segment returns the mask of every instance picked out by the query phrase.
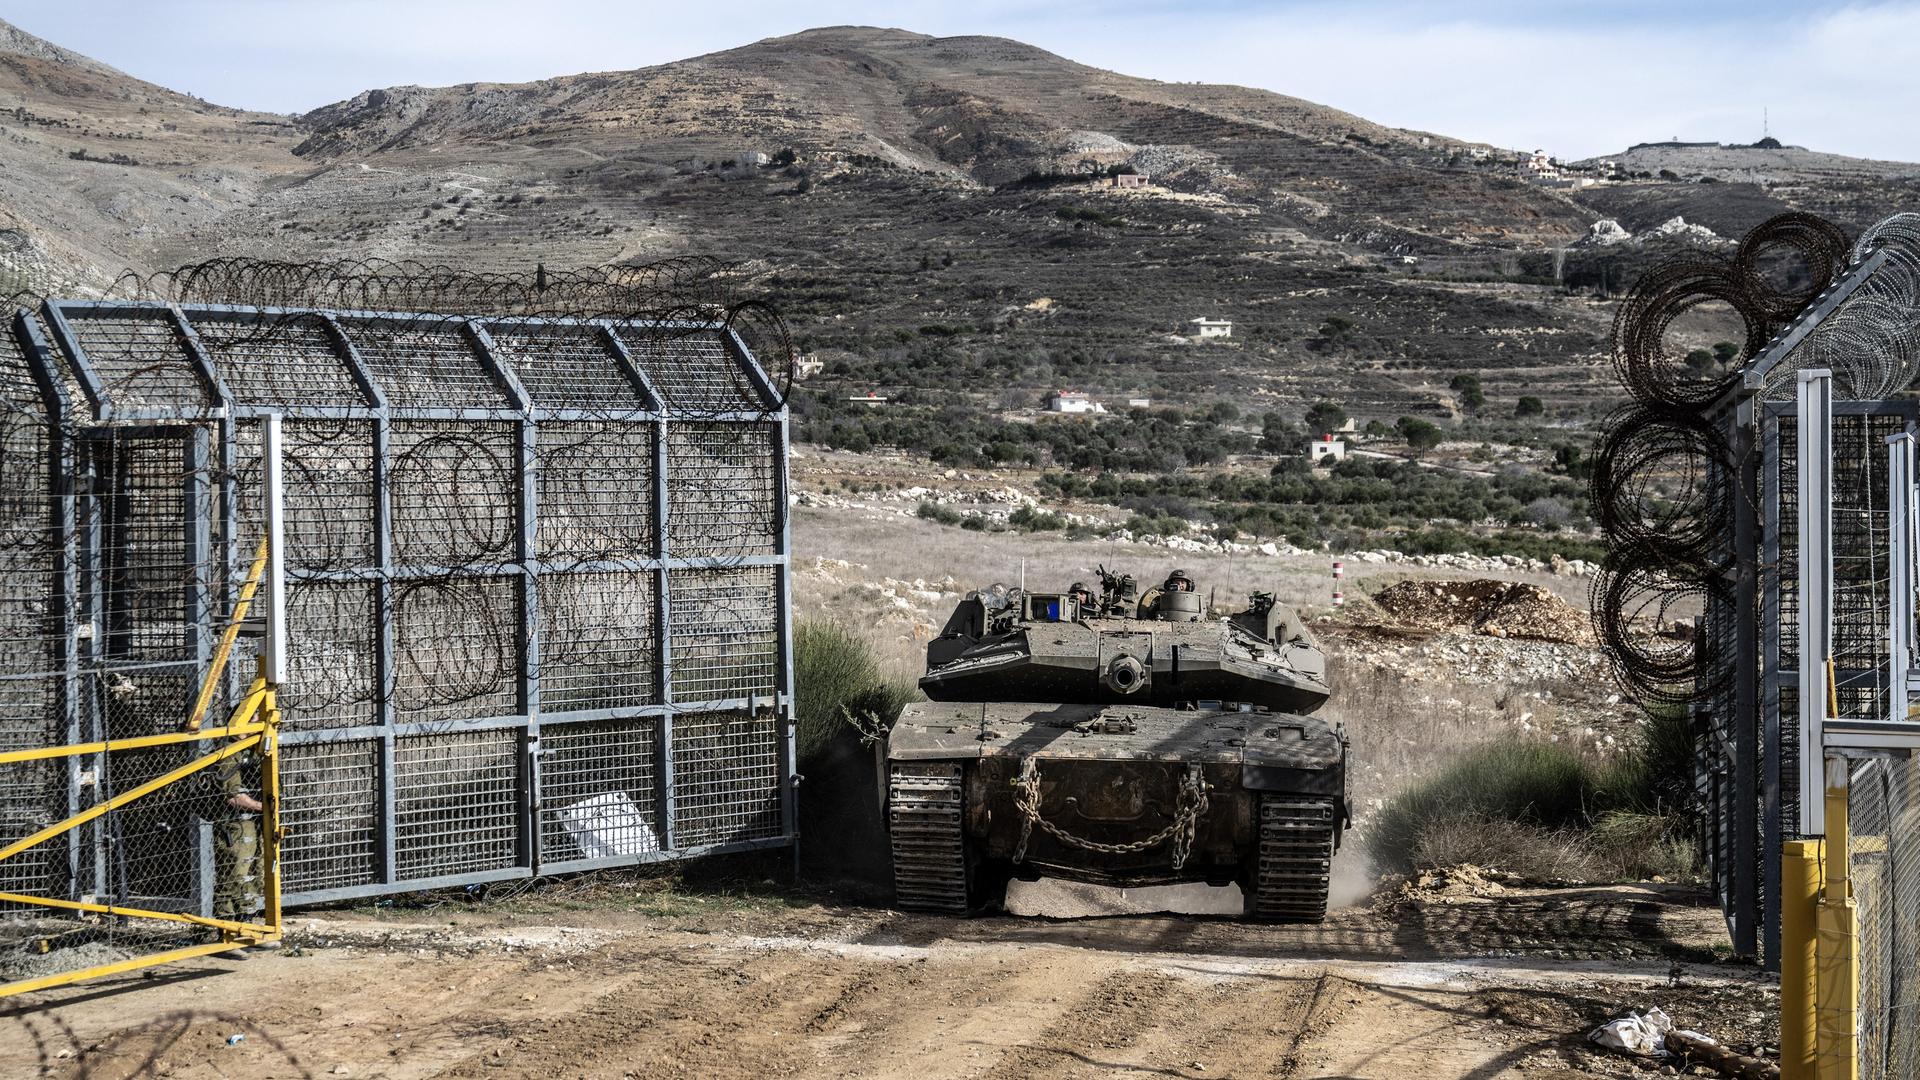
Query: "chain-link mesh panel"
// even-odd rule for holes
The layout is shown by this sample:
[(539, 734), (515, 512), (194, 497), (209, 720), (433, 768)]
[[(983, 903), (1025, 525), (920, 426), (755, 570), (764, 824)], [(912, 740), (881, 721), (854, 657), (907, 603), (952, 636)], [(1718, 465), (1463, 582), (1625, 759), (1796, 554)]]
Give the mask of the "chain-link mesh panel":
[[(0, 983), (47, 976), (215, 941), (218, 932), (203, 925), (130, 913), (153, 912), (258, 924), (265, 908), (264, 869), (259, 814), (230, 802), (239, 795), (259, 796), (260, 755), (247, 751), (161, 787), (60, 836), (44, 849), (58, 860), (57, 872), (25, 894), (115, 908), (114, 913), (21, 905), (0, 919)], [(81, 795), (88, 803), (107, 801), (218, 750), (222, 740), (86, 755)]]
[(778, 686), (779, 654), (779, 611), (773, 571), (767, 568), (674, 571), (670, 576), (672, 691), (674, 702), (683, 704), (772, 696)]
[(543, 861), (547, 866), (587, 860), (643, 856), (663, 850), (658, 827), (655, 750), (660, 733), (657, 720), (637, 720), (543, 725), (540, 740), (541, 837)]
[(673, 728), (675, 829), (678, 845), (688, 847), (738, 842), (779, 836), (781, 823), (778, 771), (778, 726), (769, 714), (750, 715), (741, 711), (677, 714)]
[(1920, 1075), (1920, 764), (1908, 758), (1866, 762), (1855, 769), (1849, 789), (1849, 814), (1852, 843), (1849, 866), (1857, 900), (1860, 970), (1860, 1075), (1863, 1080), (1897, 1080)]

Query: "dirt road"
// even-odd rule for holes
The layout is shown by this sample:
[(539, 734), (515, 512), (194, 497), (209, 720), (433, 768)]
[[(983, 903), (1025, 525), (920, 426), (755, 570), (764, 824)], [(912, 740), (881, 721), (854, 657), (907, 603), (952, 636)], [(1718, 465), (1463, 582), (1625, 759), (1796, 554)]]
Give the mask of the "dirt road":
[(1001, 918), (963, 921), (851, 908), (702, 896), (632, 897), (633, 906), (550, 902), (300, 917), (290, 947), (242, 961), (213, 960), (114, 983), (47, 993), (0, 1011), (0, 1077), (860, 1077), (864, 1078), (1163, 1077), (1403, 1078), (1584, 1077), (1634, 1073), (1632, 1064), (1587, 1050), (1578, 1036), (1622, 1008), (1661, 1004), (1683, 1021), (1736, 1042), (1767, 1042), (1774, 1000), (1749, 969), (1712, 963), (1713, 914), (1676, 893), (1631, 889), (1507, 890), (1495, 897), (1435, 894), (1394, 906), (1340, 912), (1321, 928), (1257, 927), (1209, 917), (1125, 916), (1072, 920)]

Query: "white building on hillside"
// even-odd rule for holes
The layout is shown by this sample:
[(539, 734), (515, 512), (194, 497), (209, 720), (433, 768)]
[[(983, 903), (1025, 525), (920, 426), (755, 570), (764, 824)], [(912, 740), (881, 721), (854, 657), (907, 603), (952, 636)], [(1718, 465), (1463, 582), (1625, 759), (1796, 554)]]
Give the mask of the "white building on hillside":
[(1107, 411), (1103, 405), (1083, 393), (1061, 390), (1050, 396), (1047, 401), (1047, 407), (1050, 412), (1073, 414), (1099, 413), (1103, 414)]
[(1316, 465), (1329, 458), (1333, 464), (1347, 460), (1348, 450), (1346, 440), (1339, 440), (1328, 434), (1310, 444), (1310, 462)]
[(1231, 336), (1233, 325), (1231, 320), (1200, 317), (1190, 320), (1189, 324), (1192, 328), (1192, 335), (1199, 339), (1227, 338)]

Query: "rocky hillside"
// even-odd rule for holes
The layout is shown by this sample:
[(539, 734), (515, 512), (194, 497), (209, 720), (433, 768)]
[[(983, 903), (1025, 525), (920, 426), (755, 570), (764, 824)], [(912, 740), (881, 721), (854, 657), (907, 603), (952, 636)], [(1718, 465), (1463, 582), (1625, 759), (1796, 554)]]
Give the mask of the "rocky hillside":
[(263, 178), (286, 172), (296, 138), (292, 119), (225, 108), (158, 87), (0, 22), (0, 289), (68, 282), (98, 284), (120, 267), (145, 265), (157, 242), (212, 225), (224, 214), (257, 198)]
[[(1502, 415), (1522, 393), (1547, 399), (1547, 423), (1578, 424), (1604, 408), (1611, 390), (1601, 353), (1612, 306), (1591, 289), (1622, 284), (1666, 243), (1715, 242), (1701, 232), (1660, 232), (1661, 244), (1581, 244), (1603, 218), (1638, 236), (1679, 216), (1724, 238), (1789, 205), (1828, 210), (1855, 227), (1913, 199), (1912, 181), (1897, 170), (1711, 176), (1677, 171), (1583, 189), (1532, 183), (1511, 154), (1457, 136), (1393, 129), (1311, 102), (1239, 87), (1163, 83), (1096, 69), (1011, 40), (849, 27), (816, 30), (659, 66), (514, 84), (379, 88), (297, 118), (237, 112), (167, 91), (0, 24), (0, 269), (18, 284), (102, 284), (123, 266), (147, 270), (229, 254), (294, 259), (407, 259), (500, 271), (709, 253), (745, 260), (823, 362), (821, 397), (878, 388), (926, 406), (1029, 407), (1039, 390), (1063, 386), (1170, 401), (1232, 400), (1249, 412), (1338, 399), (1362, 420), (1454, 412), (1450, 383), (1471, 372)], [(1233, 319), (1232, 340), (1195, 346), (1177, 335), (1200, 315)]]

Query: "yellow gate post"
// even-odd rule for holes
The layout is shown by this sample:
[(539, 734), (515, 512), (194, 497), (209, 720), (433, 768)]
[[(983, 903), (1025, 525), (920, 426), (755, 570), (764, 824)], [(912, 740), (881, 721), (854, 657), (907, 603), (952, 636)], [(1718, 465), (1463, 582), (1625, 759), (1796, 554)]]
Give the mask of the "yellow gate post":
[(1780, 1064), (1782, 1080), (1816, 1080), (1817, 1019), (1816, 1015), (1817, 911), (1820, 899), (1820, 841), (1801, 840), (1784, 843), (1781, 880), (1781, 1023)]
[(1822, 851), (1822, 890), (1818, 908), (1817, 1044), (1818, 1080), (1858, 1080), (1859, 959), (1857, 949), (1857, 914), (1850, 876), (1849, 758), (1831, 757), (1826, 760), (1826, 833)]

